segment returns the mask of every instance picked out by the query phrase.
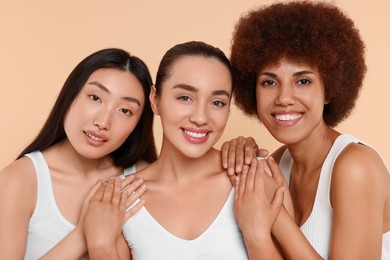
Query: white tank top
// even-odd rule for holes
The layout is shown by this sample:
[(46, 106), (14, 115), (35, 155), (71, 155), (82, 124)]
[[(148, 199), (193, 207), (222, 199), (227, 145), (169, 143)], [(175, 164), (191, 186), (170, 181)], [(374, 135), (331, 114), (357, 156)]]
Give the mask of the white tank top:
[[(49, 168), (41, 152), (37, 151), (25, 155), (31, 159), (34, 165), (37, 178), (37, 199), (35, 208), (29, 222), (26, 250), (24, 259), (35, 260), (42, 256), (52, 248), (73, 230), (75, 226), (64, 218), (57, 206), (54, 195)], [(125, 173), (135, 171), (135, 165), (125, 170)], [(83, 259), (89, 259), (86, 255)]]
[(152, 260), (156, 259), (161, 260), (237, 260), (248, 259), (245, 246), (242, 235), (235, 218), (233, 207), (234, 190), (232, 190), (225, 204), (216, 218), (210, 226), (199, 236), (192, 240), (186, 240), (175, 236), (168, 231), (155, 220), (145, 207), (144, 207), (135, 215), (126, 222), (123, 227), (123, 233), (131, 249), (133, 260)]
[[(338, 156), (349, 143), (361, 143), (372, 148), (372, 147), (352, 136), (346, 134), (342, 134), (336, 139), (323, 164), (320, 175), (314, 203), (312, 211), (309, 217), (300, 229), (317, 252), (325, 259), (329, 259), (329, 251), (332, 226), (332, 209), (330, 201), (330, 188), (333, 166)], [(286, 179), (287, 183), (290, 183), (290, 174), (293, 161), (288, 150), (286, 150), (283, 155), (280, 162), (280, 167)], [(382, 259), (390, 260), (390, 231), (389, 231), (382, 235)]]

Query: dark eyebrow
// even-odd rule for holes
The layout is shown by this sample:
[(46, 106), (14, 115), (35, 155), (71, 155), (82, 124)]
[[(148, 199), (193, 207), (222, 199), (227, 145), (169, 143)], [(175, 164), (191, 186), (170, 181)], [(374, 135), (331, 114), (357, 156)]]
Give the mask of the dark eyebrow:
[[(314, 72), (310, 71), (299, 71), (297, 72), (296, 72), (292, 75), (295, 76), (300, 76), (308, 74), (314, 74)], [(259, 76), (263, 75), (271, 77), (277, 78), (277, 75), (273, 73), (269, 72), (262, 72), (258, 74), (260, 75)]]
[(293, 74), (295, 76), (300, 76), (308, 74), (314, 74), (314, 72), (310, 71), (300, 71)]
[[(111, 93), (108, 88), (107, 89), (104, 85), (99, 82), (95, 81), (91, 82), (90, 82), (87, 84), (93, 85), (97, 87), (103, 91), (109, 94)], [(138, 99), (131, 97), (122, 97), (122, 99), (126, 101), (135, 103), (140, 106), (141, 106), (140, 101)]]
[[(179, 88), (182, 89), (192, 92), (198, 92), (199, 90), (195, 87), (190, 85), (184, 84), (178, 84), (173, 86), (173, 89)], [(212, 95), (225, 95), (230, 98), (230, 94), (227, 91), (223, 90), (216, 90), (212, 92)]]

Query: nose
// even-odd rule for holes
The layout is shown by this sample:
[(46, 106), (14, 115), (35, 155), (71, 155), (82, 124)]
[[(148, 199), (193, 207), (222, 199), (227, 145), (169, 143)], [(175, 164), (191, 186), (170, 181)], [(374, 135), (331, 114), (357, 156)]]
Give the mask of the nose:
[(109, 130), (111, 126), (112, 115), (112, 111), (108, 108), (102, 108), (97, 114), (97, 115), (94, 121), (93, 120), (93, 124), (99, 128), (99, 130)]
[(286, 106), (293, 105), (295, 102), (295, 97), (294, 93), (293, 86), (287, 85), (283, 85), (278, 88), (278, 95), (276, 101), (277, 104), (282, 106)]
[(207, 109), (207, 104), (203, 104), (202, 101), (194, 106), (194, 108), (190, 117), (190, 122), (194, 123), (199, 126), (204, 125), (206, 124), (208, 120)]

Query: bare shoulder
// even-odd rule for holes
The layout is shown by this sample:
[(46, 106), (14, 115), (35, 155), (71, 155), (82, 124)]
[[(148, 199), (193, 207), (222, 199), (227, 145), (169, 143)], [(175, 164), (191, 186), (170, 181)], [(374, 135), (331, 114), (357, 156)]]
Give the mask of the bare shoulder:
[(352, 193), (361, 193), (365, 194), (379, 192), (387, 193), (388, 187), (390, 183), (390, 175), (382, 159), (375, 150), (365, 145), (353, 143), (347, 146), (340, 154), (334, 163), (331, 189), (339, 189), (341, 193), (351, 192)]
[(370, 147), (362, 144), (356, 144), (354, 143), (349, 145), (341, 152), (336, 161), (334, 165), (334, 172), (339, 173), (343, 172), (348, 178), (379, 178), (388, 177), (388, 170), (385, 165), (382, 159), (376, 151)]
[(285, 145), (284, 145), (280, 147), (272, 153), (272, 157), (274, 158), (277, 163), (279, 163), (283, 155), (287, 148)]
[(35, 169), (32, 162), (29, 158), (25, 157), (22, 158), (17, 160), (13, 162), (4, 168), (0, 173), (0, 177), (1, 183), (19, 183), (20, 181), (20, 185), (25, 186), (29, 186), (32, 184), (36, 183), (36, 180)]
[(29, 205), (34, 206), (37, 190), (37, 182), (36, 178), (35, 169), (31, 160), (26, 157), (24, 157), (13, 162), (3, 169), (0, 173), (0, 181), (1, 185), (0, 190), (0, 197), (6, 197), (8, 201), (23, 201), (24, 206)]

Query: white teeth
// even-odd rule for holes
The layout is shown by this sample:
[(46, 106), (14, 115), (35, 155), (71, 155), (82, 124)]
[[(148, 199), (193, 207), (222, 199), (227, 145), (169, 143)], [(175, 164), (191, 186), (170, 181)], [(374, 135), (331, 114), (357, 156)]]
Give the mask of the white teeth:
[(295, 120), (303, 116), (300, 114), (278, 114), (280, 115), (275, 115), (275, 118), (279, 121), (284, 121)]
[(102, 139), (87, 133), (86, 134), (87, 136), (92, 139), (96, 141), (98, 141), (102, 142), (105, 140)]
[(199, 133), (191, 132), (187, 130), (184, 130), (185, 133), (190, 136), (196, 138), (202, 138), (206, 136), (208, 134), (206, 133)]

